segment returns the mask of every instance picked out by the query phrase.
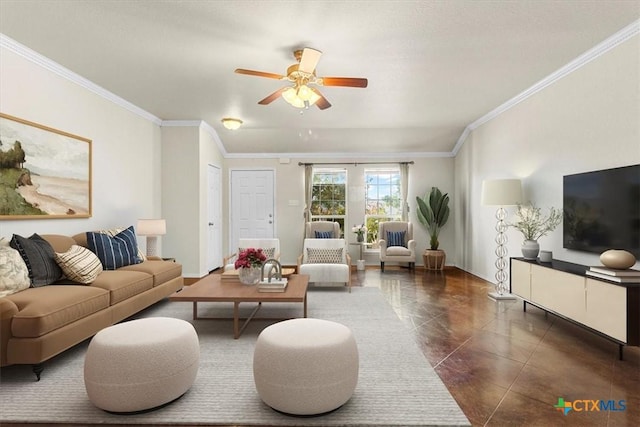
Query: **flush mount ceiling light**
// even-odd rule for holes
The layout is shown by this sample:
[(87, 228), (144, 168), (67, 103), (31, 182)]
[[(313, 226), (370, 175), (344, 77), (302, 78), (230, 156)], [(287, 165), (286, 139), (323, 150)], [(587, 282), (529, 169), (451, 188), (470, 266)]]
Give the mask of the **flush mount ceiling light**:
[(233, 118), (223, 118), (221, 121), (223, 125), (226, 129), (232, 130), (236, 130), (242, 125), (243, 121), (239, 119)]

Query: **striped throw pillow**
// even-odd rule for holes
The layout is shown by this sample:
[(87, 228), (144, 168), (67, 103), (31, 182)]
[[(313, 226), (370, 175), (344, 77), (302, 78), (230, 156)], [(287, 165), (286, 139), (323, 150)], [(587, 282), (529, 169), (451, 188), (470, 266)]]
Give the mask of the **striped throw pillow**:
[(405, 236), (406, 232), (404, 231), (399, 231), (397, 232), (387, 232), (387, 247), (398, 246), (406, 247), (405, 240)]
[(92, 283), (103, 270), (102, 264), (97, 256), (88, 249), (77, 245), (72, 245), (68, 251), (63, 253), (55, 253), (56, 261), (61, 268), (65, 276), (69, 279), (79, 283), (86, 284)]
[(333, 232), (329, 231), (314, 231), (315, 235), (315, 238), (333, 238)]
[(337, 248), (333, 249), (327, 248), (307, 248), (307, 262), (310, 264), (331, 264), (342, 263), (343, 248)]
[(113, 237), (103, 233), (97, 232), (86, 232), (88, 248), (96, 254), (103, 266), (104, 270), (113, 270), (128, 265), (137, 264), (141, 262), (137, 255), (137, 243), (134, 228), (131, 226)]

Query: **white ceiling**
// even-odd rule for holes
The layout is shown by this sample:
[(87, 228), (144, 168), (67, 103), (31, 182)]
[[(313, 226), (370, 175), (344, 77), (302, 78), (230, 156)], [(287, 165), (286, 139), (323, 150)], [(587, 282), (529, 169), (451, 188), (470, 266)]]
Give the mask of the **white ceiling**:
[[(215, 128), (228, 153), (305, 154), (396, 156), (403, 154), (428, 155), (451, 152), (466, 126), (535, 84), (613, 34), (640, 18), (640, 1), (562, 1), (558, 0), (474, 1), (461, 0), (429, 1), (70, 1), (0, 0), (0, 32), (163, 120), (203, 120)], [(367, 77), (369, 88), (319, 87), (333, 107), (323, 111), (314, 107), (302, 113), (280, 99), (265, 107), (256, 103), (285, 84), (279, 80), (234, 74), (235, 67), (283, 74), (294, 61), (292, 51), (306, 45), (324, 52), (317, 67), (318, 76)], [(223, 129), (219, 119), (229, 116), (241, 118), (245, 123), (239, 131)]]

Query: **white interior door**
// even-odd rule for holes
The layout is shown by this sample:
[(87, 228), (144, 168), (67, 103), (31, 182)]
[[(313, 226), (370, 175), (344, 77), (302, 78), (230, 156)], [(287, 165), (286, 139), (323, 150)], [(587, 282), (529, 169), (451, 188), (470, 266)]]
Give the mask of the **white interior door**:
[(274, 238), (275, 217), (274, 206), (274, 170), (232, 170), (230, 182), (230, 244), (229, 249), (232, 254), (238, 247), (239, 238)]
[(221, 222), (222, 212), (221, 205), (222, 201), (221, 192), (221, 172), (219, 168), (212, 165), (208, 165), (208, 189), (207, 193), (208, 219), (207, 229), (208, 233), (207, 254), (207, 270), (212, 271), (222, 266), (222, 235)]

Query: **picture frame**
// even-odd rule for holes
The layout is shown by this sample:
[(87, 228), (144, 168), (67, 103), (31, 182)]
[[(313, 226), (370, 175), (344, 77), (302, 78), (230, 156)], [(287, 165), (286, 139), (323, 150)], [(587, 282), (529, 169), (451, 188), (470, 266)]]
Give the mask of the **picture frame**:
[(53, 219), (88, 218), (92, 216), (92, 140), (0, 112), (0, 220), (23, 219)]

